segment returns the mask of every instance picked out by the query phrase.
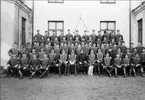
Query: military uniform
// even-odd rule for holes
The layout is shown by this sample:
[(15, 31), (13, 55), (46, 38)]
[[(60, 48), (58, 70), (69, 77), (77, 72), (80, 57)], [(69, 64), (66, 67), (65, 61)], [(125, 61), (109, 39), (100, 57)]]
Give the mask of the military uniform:
[(49, 63), (49, 58), (43, 58), (42, 60), (41, 58), (40, 65), (41, 66), (40, 69), (43, 70), (44, 70), (42, 74), (41, 73), (40, 78), (44, 77), (45, 74), (47, 76), (49, 71), (49, 67), (50, 61)]
[(60, 76), (62, 71), (61, 68), (62, 70), (62, 65), (64, 65), (65, 69), (65, 73), (64, 73), (66, 76), (68, 68), (67, 63), (67, 54), (60, 54), (60, 58), (59, 67), (59, 74)]
[(94, 54), (90, 54), (89, 57), (90, 66), (91, 65), (95, 66), (94, 67), (94, 72), (96, 75), (97, 71), (97, 66), (96, 59), (96, 55)]
[(7, 62), (8, 66), (7, 71), (7, 76), (15, 75), (15, 77), (17, 73), (16, 73), (20, 63), (20, 60), (17, 58), (13, 59), (15, 58), (9, 58), (11, 59)]
[(105, 57), (104, 59), (104, 63), (103, 67), (107, 72), (111, 78), (111, 72), (113, 68), (111, 66), (111, 57)]
[(74, 54), (70, 54), (69, 57), (68, 70), (67, 69), (68, 75), (70, 73), (70, 69), (72, 69), (69, 67), (74, 66), (74, 69), (75, 73), (74, 71), (75, 75), (77, 75), (77, 71), (76, 62), (76, 57), (78, 57)]
[(88, 60), (86, 54), (84, 53), (80, 53), (82, 54), (78, 55), (77, 62), (78, 60), (77, 67), (77, 68), (80, 73), (81, 69), (83, 69), (83, 73), (86, 74), (87, 74), (88, 70), (88, 65), (87, 64)]

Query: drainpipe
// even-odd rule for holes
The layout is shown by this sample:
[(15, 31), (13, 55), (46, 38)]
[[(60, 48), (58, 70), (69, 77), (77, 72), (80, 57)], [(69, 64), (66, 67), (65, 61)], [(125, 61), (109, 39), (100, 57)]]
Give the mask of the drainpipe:
[[(34, 30), (34, 0), (32, 2), (32, 40), (33, 42)], [(31, 44), (32, 44), (32, 43), (31, 42)]]
[(129, 47), (131, 47), (131, 25), (132, 27), (131, 23), (132, 25), (131, 20), (131, 11), (132, 13), (131, 8), (131, 0), (129, 0)]

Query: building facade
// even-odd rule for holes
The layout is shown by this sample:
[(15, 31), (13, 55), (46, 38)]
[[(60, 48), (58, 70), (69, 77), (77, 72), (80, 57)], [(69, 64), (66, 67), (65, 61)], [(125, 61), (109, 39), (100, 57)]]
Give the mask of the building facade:
[(13, 45), (16, 41), (19, 45), (20, 46), (26, 43), (27, 42), (31, 42), (32, 36), (32, 32), (31, 13), (31, 9), (26, 5), (24, 0), (2, 0), (1, 3), (1, 63), (2, 65), (6, 63), (4, 62), (7, 61), (9, 59), (8, 52), (9, 49), (12, 48)]
[(133, 43), (134, 41), (135, 45), (136, 47), (139, 41), (140, 42), (141, 42), (144, 47), (145, 45), (145, 1), (143, 2), (133, 10), (132, 11), (132, 32), (131, 37)]
[[(122, 0), (99, 0), (85, 1), (83, 0), (75, 1), (69, 0), (71, 1), (65, 0), (50, 0), (38, 1), (38, 0), (34, 2), (35, 9), (34, 14), (34, 31), (36, 35), (36, 31), (39, 29), (41, 34), (44, 34), (44, 31), (48, 30), (50, 32), (50, 36), (52, 34), (51, 30), (56, 30), (56, 33), (57, 31), (59, 36), (59, 30), (64, 30), (64, 34), (68, 33), (67, 32), (67, 29), (71, 29), (71, 32), (75, 31), (75, 29), (78, 29), (80, 34), (83, 35), (84, 32), (83, 31), (88, 29), (89, 31), (88, 35), (89, 34), (91, 34), (92, 29), (95, 29), (97, 34), (97, 31), (101, 30), (103, 33), (103, 30), (107, 29), (111, 30), (109, 31), (115, 30), (115, 31), (119, 29), (124, 37), (124, 39), (126, 43), (127, 46), (129, 46), (129, 24), (130, 26), (129, 19), (129, 7), (130, 1), (128, 0), (120, 1)], [(133, 9), (143, 0), (140, 0), (136, 1), (132, 1), (131, 4), (132, 9)], [(80, 15), (83, 22), (81, 20), (79, 23), (80, 17)], [(28, 3), (30, 2), (32, 1), (28, 1)]]

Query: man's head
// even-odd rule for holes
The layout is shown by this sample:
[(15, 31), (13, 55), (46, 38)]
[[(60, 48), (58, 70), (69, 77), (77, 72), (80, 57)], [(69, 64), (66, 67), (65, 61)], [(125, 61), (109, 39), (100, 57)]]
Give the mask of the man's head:
[(69, 32), (67, 33), (70, 33), (70, 29), (66, 30)]
[(79, 30), (76, 30), (76, 34), (79, 34)]
[(95, 30), (93, 28), (92, 33), (95, 34)]
[(117, 34), (120, 34), (120, 30), (117, 30)]
[(138, 46), (141, 46), (143, 44), (140, 42), (138, 42)]
[(40, 34), (40, 30), (37, 30), (37, 33)]

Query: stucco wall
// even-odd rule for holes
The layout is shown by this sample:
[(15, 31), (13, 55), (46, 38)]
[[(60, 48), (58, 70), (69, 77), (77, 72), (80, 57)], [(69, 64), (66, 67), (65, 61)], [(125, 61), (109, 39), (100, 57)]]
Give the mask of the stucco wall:
[(12, 47), (14, 39), (14, 4), (11, 3), (6, 1), (1, 1), (1, 65), (5, 65), (7, 61), (9, 58), (8, 54), (8, 50)]
[(133, 36), (133, 41), (135, 44), (136, 47), (138, 43), (138, 22), (136, 22), (142, 18), (143, 20), (143, 27), (142, 25), (143, 29), (143, 39), (142, 37), (143, 41), (143, 45), (145, 46), (145, 10), (141, 12), (136, 15), (135, 14), (132, 20), (134, 22), (132, 23), (133, 27), (132, 31), (133, 29), (132, 38)]
[[(49, 3), (46, 1), (35, 1), (35, 11), (34, 27), (34, 31), (36, 34), (36, 30), (39, 29), (40, 29), (41, 34), (44, 34), (44, 30), (48, 30), (48, 20), (64, 20), (64, 29), (66, 34), (66, 31), (69, 27), (73, 32), (75, 28), (79, 19), (81, 13), (81, 16), (84, 22), (88, 28), (91, 33), (92, 28), (93, 29), (97, 30), (96, 31), (100, 30), (100, 21), (108, 20), (109, 21), (116, 21), (116, 29), (120, 29), (121, 33), (123, 35), (127, 45), (129, 44), (129, 11), (128, 13), (129, 6), (128, 8), (129, 2), (125, 1), (117, 1), (116, 4), (100, 4), (100, 2), (98, 1), (64, 1), (64, 3)], [(84, 25), (81, 23), (80, 22), (77, 29), (81, 30), (80, 31), (80, 34), (83, 34), (83, 30), (85, 29)]]

